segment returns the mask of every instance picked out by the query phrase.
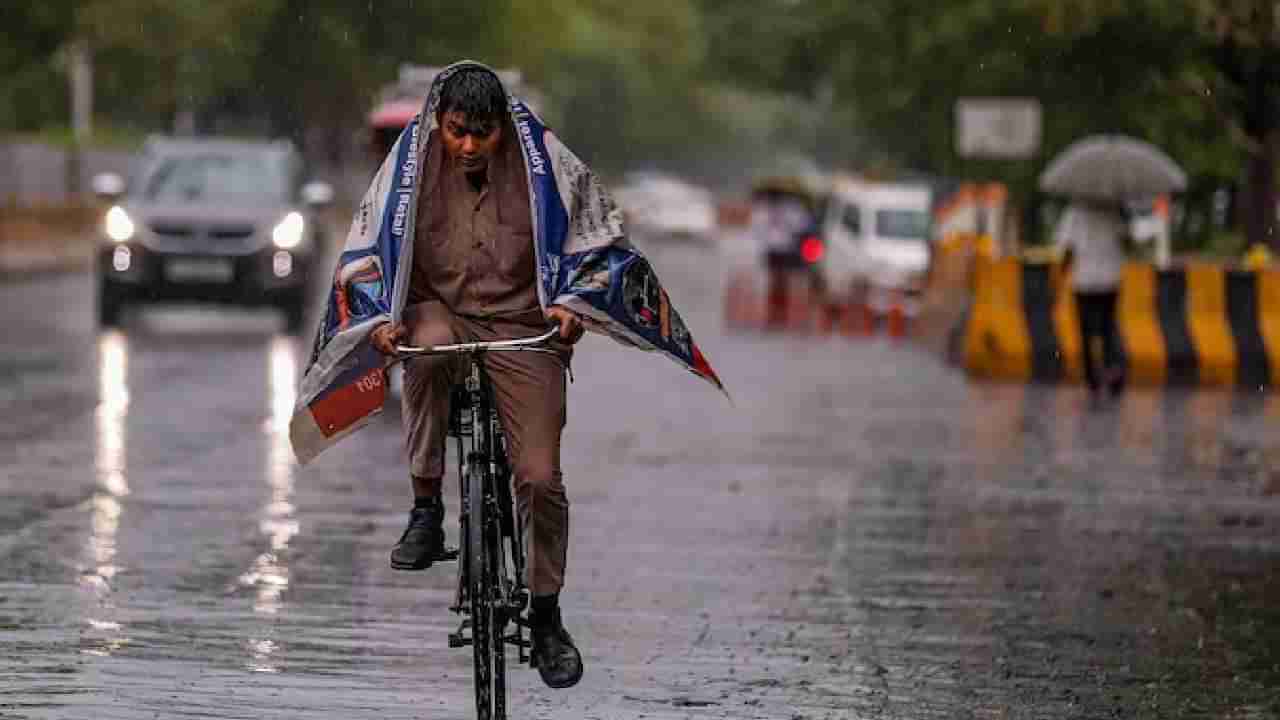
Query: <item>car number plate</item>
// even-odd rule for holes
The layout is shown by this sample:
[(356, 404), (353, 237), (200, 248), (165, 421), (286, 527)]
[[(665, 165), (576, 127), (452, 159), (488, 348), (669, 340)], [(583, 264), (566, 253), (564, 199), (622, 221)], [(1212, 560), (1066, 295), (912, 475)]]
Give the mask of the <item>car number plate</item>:
[(165, 265), (165, 271), (166, 279), (173, 282), (202, 282), (225, 283), (231, 281), (234, 275), (233, 263), (229, 260), (214, 258), (184, 258), (168, 260)]

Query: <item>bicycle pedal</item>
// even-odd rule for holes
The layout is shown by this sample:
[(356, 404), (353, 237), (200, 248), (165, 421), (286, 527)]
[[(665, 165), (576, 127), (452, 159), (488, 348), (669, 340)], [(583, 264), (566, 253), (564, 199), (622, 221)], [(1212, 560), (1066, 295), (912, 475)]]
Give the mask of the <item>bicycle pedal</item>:
[(448, 637), (448, 646), (451, 648), (458, 648), (468, 646), (472, 644), (472, 639), (463, 635), (460, 631), (459, 633), (450, 633)]
[(460, 551), (458, 547), (453, 547), (445, 546), (440, 553), (433, 558), (433, 562), (456, 561), (460, 555)]

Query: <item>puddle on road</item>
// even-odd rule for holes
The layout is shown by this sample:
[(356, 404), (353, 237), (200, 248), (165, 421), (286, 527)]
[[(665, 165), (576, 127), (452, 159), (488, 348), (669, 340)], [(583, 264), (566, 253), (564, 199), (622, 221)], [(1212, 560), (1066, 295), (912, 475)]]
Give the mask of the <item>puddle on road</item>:
[[(295, 462), (288, 436), (289, 423), (295, 402), (298, 372), (298, 363), (293, 341), (277, 336), (270, 341), (267, 374), (269, 414), (262, 428), (269, 441), (263, 471), (269, 491), (259, 512), (259, 529), (269, 546), (255, 558), (251, 567), (238, 578), (237, 584), (255, 591), (254, 614), (268, 618), (276, 615), (283, 609), (283, 598), (290, 585), (290, 571), (287, 560), (291, 541), (302, 529), (293, 503)], [(250, 658), (247, 667), (254, 672), (275, 673), (281, 671), (276, 661), (281, 649), (275, 623), (269, 622), (255, 629), (255, 634), (245, 642)]]
[[(1090, 411), (1072, 389), (1020, 388), (977, 391), (992, 404), (966, 428), (962, 418), (948, 417), (954, 438), (971, 434), (975, 472), (936, 462), (925, 446), (912, 453), (899, 442), (858, 462), (846, 517), (841, 520), (847, 539), (833, 546), (846, 560), (845, 573), (812, 583), (799, 598), (824, 608), (842, 596), (868, 613), (839, 615), (832, 628), (848, 623), (860, 637), (853, 650), (886, 668), (887, 696), (905, 699), (880, 706), (877, 711), (916, 717), (930, 710), (1095, 717), (1119, 708), (1139, 709), (1144, 717), (1245, 717), (1250, 708), (1267, 717), (1280, 711), (1280, 510), (1269, 500), (1278, 440), (1264, 431), (1272, 400), (1204, 392), (1134, 393), (1109, 410)], [(810, 632), (774, 650), (814, 648)], [(898, 425), (871, 420), (873, 432), (888, 437)]]

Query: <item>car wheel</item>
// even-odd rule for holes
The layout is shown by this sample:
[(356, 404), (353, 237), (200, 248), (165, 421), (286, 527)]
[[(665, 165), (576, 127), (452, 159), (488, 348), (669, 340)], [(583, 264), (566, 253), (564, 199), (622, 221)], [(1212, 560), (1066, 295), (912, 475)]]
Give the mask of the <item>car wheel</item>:
[(99, 292), (98, 305), (98, 318), (99, 326), (103, 328), (115, 328), (120, 326), (124, 305), (121, 296), (108, 287), (102, 287)]

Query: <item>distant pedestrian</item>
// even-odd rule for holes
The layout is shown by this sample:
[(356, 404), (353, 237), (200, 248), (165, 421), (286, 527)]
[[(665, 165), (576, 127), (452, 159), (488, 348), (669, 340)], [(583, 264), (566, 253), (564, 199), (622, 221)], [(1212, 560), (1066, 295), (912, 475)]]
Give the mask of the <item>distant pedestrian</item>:
[(801, 195), (772, 188), (763, 188), (753, 192), (750, 223), (753, 236), (765, 259), (768, 279), (766, 326), (776, 328), (785, 324), (788, 272), (805, 265), (799, 254), (797, 237), (813, 225), (813, 215), (808, 204)]
[(1095, 397), (1106, 387), (1114, 397), (1122, 393), (1125, 377), (1121, 357), (1116, 311), (1125, 257), (1124, 237), (1128, 234), (1125, 211), (1119, 203), (1084, 202), (1074, 201), (1066, 208), (1055, 229), (1055, 245), (1064, 255), (1064, 268), (1071, 269), (1072, 287), (1077, 304), (1081, 337), (1081, 348), (1086, 382)]

